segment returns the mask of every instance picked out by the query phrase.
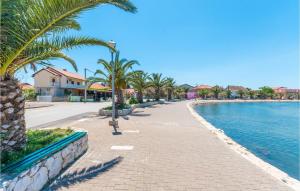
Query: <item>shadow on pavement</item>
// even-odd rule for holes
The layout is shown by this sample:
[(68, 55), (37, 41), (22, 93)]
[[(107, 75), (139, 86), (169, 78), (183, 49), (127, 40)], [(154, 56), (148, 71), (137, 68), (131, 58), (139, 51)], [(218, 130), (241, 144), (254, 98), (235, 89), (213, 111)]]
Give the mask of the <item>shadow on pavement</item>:
[(124, 158), (120, 156), (118, 157), (113, 159), (107, 162), (99, 164), (78, 170), (64, 175), (59, 177), (47, 188), (43, 189), (45, 191), (53, 191), (58, 190), (63, 187), (67, 188), (72, 185), (87, 181), (93, 178), (115, 166), (116, 164), (120, 163), (123, 159)]

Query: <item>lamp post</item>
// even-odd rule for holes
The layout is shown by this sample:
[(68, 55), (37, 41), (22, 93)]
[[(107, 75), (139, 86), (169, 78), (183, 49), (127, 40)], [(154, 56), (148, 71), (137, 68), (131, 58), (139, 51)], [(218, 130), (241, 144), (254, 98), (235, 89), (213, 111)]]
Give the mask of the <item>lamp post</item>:
[(116, 117), (115, 114), (116, 110), (115, 105), (115, 70), (114, 55), (114, 51), (112, 49), (116, 49), (115, 48), (117, 43), (111, 40), (108, 43), (108, 45), (112, 48), (111, 50), (110, 48), (111, 56), (112, 73), (112, 91), (112, 121), (109, 121), (109, 125), (112, 126), (113, 126), (115, 132), (113, 133), (117, 134), (118, 123), (115, 118)]
[(87, 71), (94, 73), (94, 72), (88, 69), (89, 68), (84, 68), (84, 77), (86, 81), (85, 80), (85, 84), (84, 99), (84, 103), (86, 103), (87, 97), (87, 89), (90, 84), (88, 84), (87, 77)]

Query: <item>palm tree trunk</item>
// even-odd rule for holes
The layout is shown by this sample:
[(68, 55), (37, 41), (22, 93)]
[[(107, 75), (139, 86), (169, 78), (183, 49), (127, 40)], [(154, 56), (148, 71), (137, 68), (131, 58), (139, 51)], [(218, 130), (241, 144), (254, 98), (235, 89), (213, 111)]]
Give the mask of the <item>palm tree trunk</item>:
[(117, 90), (117, 105), (121, 105), (125, 103), (124, 102), (123, 92), (120, 88), (120, 90)]
[(171, 90), (167, 90), (167, 92), (168, 95), (167, 96), (169, 102), (172, 98), (172, 95), (171, 97), (172, 93)]
[(137, 94), (137, 98), (139, 103), (143, 103), (143, 92), (142, 91), (138, 91)]
[(160, 91), (158, 87), (156, 90), (155, 88), (155, 100), (158, 101), (159, 101), (160, 97)]
[(4, 79), (6, 80), (1, 80), (0, 85), (0, 94), (1, 92), (0, 101), (1, 101), (0, 106), (1, 114), (0, 112), (1, 122), (1, 127), (0, 131), (1, 135), (1, 151), (7, 151), (16, 150), (21, 148), (25, 145), (26, 141), (26, 136), (25, 131), (26, 131), (24, 114), (25, 110), (25, 100), (22, 95), (22, 91), (18, 85), (18, 81), (14, 79)]

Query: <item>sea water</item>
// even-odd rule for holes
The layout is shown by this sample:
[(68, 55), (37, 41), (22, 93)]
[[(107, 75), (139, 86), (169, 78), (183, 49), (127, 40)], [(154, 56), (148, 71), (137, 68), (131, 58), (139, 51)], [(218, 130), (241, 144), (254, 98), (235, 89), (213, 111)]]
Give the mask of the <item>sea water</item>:
[(299, 124), (300, 116), (300, 102), (252, 102), (250, 103), (218, 103), (201, 105), (195, 106), (195, 109), (200, 115), (217, 128), (224, 130), (225, 134), (241, 145), (245, 147), (258, 157), (287, 173), (292, 177), (300, 180), (300, 156), (299, 158), (300, 130)]

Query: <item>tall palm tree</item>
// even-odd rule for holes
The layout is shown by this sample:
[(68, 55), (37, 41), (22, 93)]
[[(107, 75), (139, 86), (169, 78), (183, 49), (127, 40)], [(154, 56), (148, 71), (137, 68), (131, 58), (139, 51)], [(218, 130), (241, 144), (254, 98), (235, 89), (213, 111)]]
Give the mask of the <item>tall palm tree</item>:
[(198, 91), (198, 95), (203, 99), (206, 99), (210, 92), (208, 89), (202, 89)]
[(178, 86), (176, 86), (174, 92), (175, 97), (178, 99), (180, 99), (185, 98), (186, 92), (185, 93), (185, 88)]
[(16, 71), (29, 65), (33, 66), (45, 64), (45, 61), (57, 58), (61, 58), (72, 64), (76, 71), (77, 68), (74, 60), (63, 53), (62, 50), (70, 49), (76, 47), (84, 45), (103, 45), (109, 47), (106, 43), (100, 40), (93, 38), (81, 36), (62, 36), (65, 32), (71, 29), (76, 30), (80, 30), (80, 24), (75, 20), (81, 12), (96, 7), (97, 5), (110, 4), (130, 12), (135, 12), (136, 8), (128, 0), (70, 0), (66, 1), (56, 0), (1, 0), (0, 13), (1, 11), (0, 21), (1, 19), (0, 28), (0, 61), (1, 115), (1, 150), (5, 151), (18, 149), (22, 147), (26, 141), (25, 133), (24, 106), (24, 101), (17, 80), (13, 77)]
[[(118, 52), (117, 52), (114, 59), (115, 73), (115, 92), (117, 93), (117, 97), (116, 106), (124, 104), (124, 101), (123, 90), (127, 88), (136, 72), (132, 70), (133, 65), (139, 64), (138, 61), (134, 60), (120, 59), (119, 57), (120, 53)], [(99, 59), (97, 64), (101, 64), (104, 68), (104, 70), (96, 70), (95, 75), (99, 74), (101, 76), (99, 77), (95, 77), (89, 78), (89, 81), (91, 81), (91, 83), (98, 82), (102, 82), (108, 84), (111, 88), (112, 82), (112, 72), (113, 70), (112, 63), (103, 59)]]
[(131, 81), (130, 79), (130, 84), (137, 92), (137, 99), (139, 103), (143, 103), (143, 92), (147, 87), (148, 89), (149, 85), (148, 81), (149, 77), (148, 73), (146, 73), (142, 71), (136, 71), (132, 76)]
[(176, 83), (174, 79), (169, 77), (167, 79), (166, 77), (165, 87), (167, 91), (167, 100), (171, 100), (172, 99), (172, 95), (175, 88), (175, 83)]
[(218, 99), (219, 97), (220, 92), (221, 94), (222, 88), (219, 86), (217, 85), (213, 87), (212, 88), (211, 90), (214, 95), (215, 99)]
[(149, 85), (154, 88), (155, 94), (155, 100), (158, 101), (160, 100), (160, 94), (163, 87), (165, 86), (166, 82), (166, 78), (163, 78), (161, 73), (152, 73), (150, 77), (149, 78)]
[(232, 92), (228, 87), (225, 91), (227, 99), (230, 99), (232, 94)]
[(238, 97), (242, 99), (244, 97), (245, 93), (245, 91), (240, 89), (240, 90), (237, 91), (237, 94), (240, 96)]
[(254, 99), (255, 95), (256, 95), (256, 91), (249, 88), (247, 88), (247, 94), (248, 94), (250, 99)]

